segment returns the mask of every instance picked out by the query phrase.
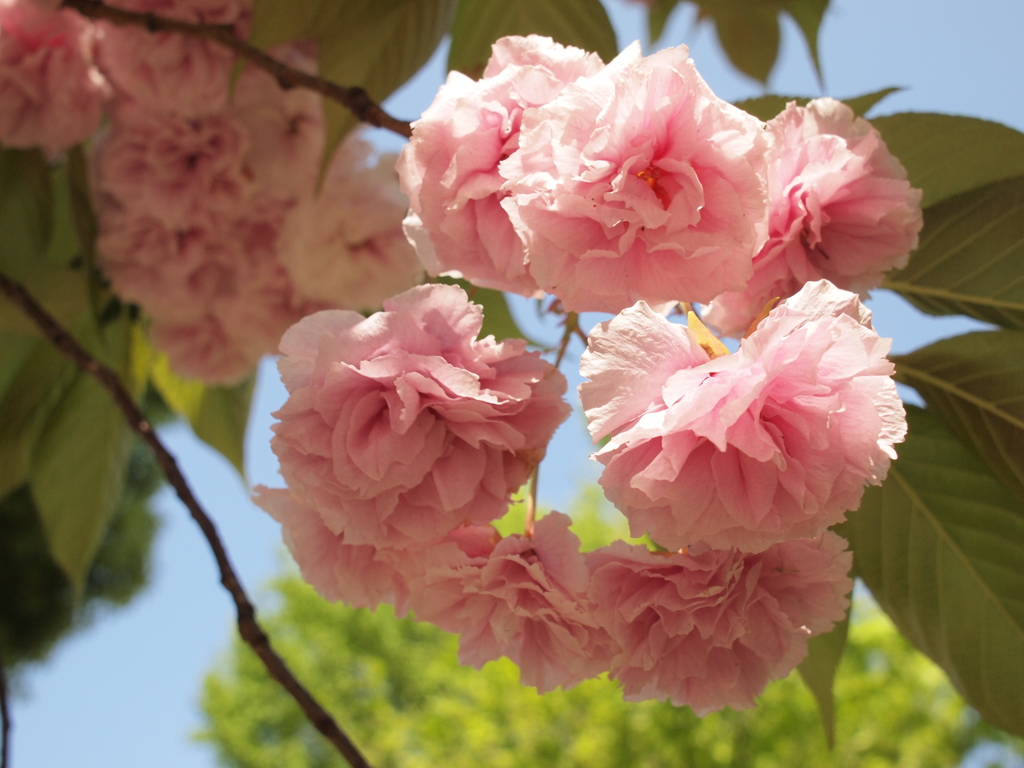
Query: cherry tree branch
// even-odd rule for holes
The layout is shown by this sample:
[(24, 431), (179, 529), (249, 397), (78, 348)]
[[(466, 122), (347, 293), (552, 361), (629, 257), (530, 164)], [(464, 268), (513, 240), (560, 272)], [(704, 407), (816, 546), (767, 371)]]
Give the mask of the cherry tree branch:
[(2, 734), (0, 734), (0, 768), (8, 768), (9, 744), (9, 734), (11, 726), (8, 698), (8, 689), (3, 657), (0, 649), (0, 729), (2, 729)]
[[(201, 529), (213, 552), (220, 574), (220, 580), (234, 601), (237, 613), (237, 623), (240, 635), (262, 661), (268, 672), (297, 702), (310, 722), (332, 743), (353, 768), (371, 768), (367, 760), (331, 716), (296, 678), (271, 645), (269, 638), (257, 621), (254, 608), (238, 578), (215, 526), (190, 489), (173, 456), (164, 446), (114, 371), (94, 358), (18, 283), (0, 273), (0, 291), (23, 310), (52, 344), (81, 370), (95, 379), (108, 391), (133, 430), (153, 450), (166, 478)], [(7, 720), (5, 707), (4, 727), (5, 735)]]
[(74, 10), (86, 17), (105, 20), (117, 25), (133, 25), (142, 27), (151, 32), (171, 32), (214, 41), (229, 48), (242, 58), (249, 61), (270, 73), (285, 88), (300, 86), (312, 90), (348, 108), (360, 121), (392, 131), (406, 138), (411, 137), (411, 128), (408, 122), (397, 119), (386, 112), (360, 87), (345, 87), (287, 66), (236, 36), (231, 25), (214, 25), (196, 24), (168, 18), (151, 13), (137, 13), (106, 5), (100, 0), (63, 0), (63, 6)]

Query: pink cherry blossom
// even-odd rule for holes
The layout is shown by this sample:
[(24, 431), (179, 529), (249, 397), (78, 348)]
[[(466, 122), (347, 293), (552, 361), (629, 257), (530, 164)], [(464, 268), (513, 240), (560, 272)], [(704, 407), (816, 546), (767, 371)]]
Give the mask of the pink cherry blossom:
[(300, 569), (302, 576), (327, 600), (344, 602), (352, 607), (374, 609), (382, 603), (392, 604), (400, 617), (408, 611), (408, 587), (400, 566), (405, 559), (405, 553), (395, 550), (377, 549), (368, 545), (351, 545), (346, 543), (343, 534), (336, 534), (329, 530), (316, 511), (305, 505), (286, 489), (272, 489), (257, 485), (254, 501), (282, 525), (284, 540)]
[(384, 311), (365, 319), (355, 311), (324, 311), (301, 320), (282, 338), (279, 368), (291, 397), (279, 411), (272, 444), (290, 489), (320, 513), (328, 527), (353, 544), (400, 547), (440, 538), (463, 522), (480, 525), (503, 515), (510, 499), (542, 457), (550, 437), (569, 411), (561, 396), (567, 387), (563, 376), (536, 353), (526, 353), (524, 340), (494, 341), (493, 337), (476, 340), (482, 324), (482, 308), (469, 302), (461, 288), (445, 285), (418, 286), (384, 302)]
[(92, 134), (98, 127), (110, 88), (93, 63), (94, 34), (92, 25), (71, 10), (47, 11), (31, 3), (3, 0), (0, 4), (0, 142), (9, 147), (40, 147), (52, 154), (78, 143)]
[(670, 322), (641, 303), (594, 329), (580, 369), (592, 382), (581, 384), (581, 397), (594, 440), (612, 434), (610, 442), (595, 455), (606, 466), (600, 480), (607, 496), (628, 516), (634, 536), (649, 533), (660, 544), (673, 550), (703, 541), (714, 547), (759, 551), (776, 542), (799, 536), (812, 536), (845, 518), (845, 512), (858, 507), (866, 483), (880, 484), (906, 430), (905, 414), (891, 378), (893, 367), (886, 357), (891, 341), (879, 338), (870, 326), (870, 315), (855, 296), (822, 281), (807, 284), (793, 297), (774, 309), (734, 354), (711, 359), (690, 330)]
[(530, 272), (542, 289), (558, 296), (568, 310), (617, 312), (641, 299), (656, 305), (674, 300), (706, 301), (725, 290), (740, 290), (752, 274), (752, 258), (768, 235), (763, 124), (715, 96), (699, 76), (684, 45), (643, 58), (636, 43), (599, 72), (567, 86), (554, 101), (524, 112), (518, 150), (498, 167), (510, 195), (501, 201), (526, 245)]
[[(243, 162), (260, 193), (285, 201), (295, 201), (312, 195), (318, 181), (325, 137), (325, 124), (321, 95), (304, 88), (283, 89), (275, 79), (263, 69), (250, 65), (240, 73), (234, 87), (228, 112), (247, 132), (249, 139)], [(311, 74), (316, 74), (316, 58), (315, 45), (293, 43), (269, 49), (268, 54), (292, 67)]]
[(507, 656), (520, 666), (522, 683), (536, 687), (542, 693), (560, 686), (567, 689), (606, 670), (615, 647), (593, 614), (593, 607), (587, 600), (588, 574), (576, 536), (569, 531), (570, 518), (554, 511), (539, 521), (532, 538), (514, 534), (489, 545), (479, 533), (463, 545), (464, 556), (453, 560), (451, 550), (427, 552), (422, 574), (413, 588), (412, 604), (417, 617), (460, 635), (460, 662), (479, 668), (500, 656)]
[(478, 285), (530, 296), (539, 290), (524, 263), (523, 247), (501, 205), (503, 180), (498, 173), (498, 163), (516, 150), (524, 111), (552, 100), (567, 84), (598, 71), (603, 66), (599, 57), (576, 48), (561, 46), (549, 38), (533, 35), (526, 37), (504, 37), (496, 42), (482, 78), (477, 81), (453, 70), (430, 107), (413, 126), (413, 135), (397, 163), (403, 190), (410, 198), (411, 212), (406, 228), (430, 274), (458, 274)]
[(211, 383), (233, 384), (248, 376), (262, 355), (274, 352), (284, 331), (304, 315), (325, 307), (298, 294), (276, 255), (275, 249), (284, 209), (266, 205), (239, 210), (233, 215), (202, 215), (189, 224), (172, 228), (146, 211), (124, 206), (111, 195), (99, 195), (97, 248), (100, 265), (120, 297), (140, 305), (151, 319), (150, 336), (156, 348), (168, 354), (172, 368), (182, 375)]
[(621, 648), (611, 662), (611, 676), (622, 684), (626, 701), (669, 698), (676, 706), (688, 705), (700, 716), (727, 706), (737, 709), (754, 707), (754, 699), (771, 680), (783, 678), (807, 655), (807, 638), (827, 631), (844, 616), (853, 582), (847, 575), (853, 558), (843, 539), (829, 531), (816, 538), (785, 541), (757, 554), (702, 548), (686, 554), (657, 553), (621, 541), (584, 555), (592, 576), (588, 596), (596, 615)]
[(221, 114), (186, 121), (137, 109), (127, 108), (119, 111), (110, 130), (97, 145), (94, 156), (94, 185), (98, 193), (113, 196), (138, 211), (144, 211), (170, 227), (186, 226), (208, 214), (231, 214), (241, 209), (251, 195), (252, 185), (243, 168), (242, 161), (248, 147), (247, 135), (240, 125), (225, 115)]
[(378, 309), (386, 298), (412, 287), (422, 279), (423, 267), (402, 231), (402, 222), (409, 203), (399, 189), (393, 154), (374, 157), (372, 146), (357, 134), (352, 134), (338, 147), (316, 198), (303, 200), (291, 214), (281, 242), (280, 255), (299, 291), (305, 296), (329, 302), (338, 307), (360, 310)]
[[(102, 70), (120, 94), (150, 110), (188, 118), (210, 114), (223, 108), (227, 99), (234, 56), (230, 50), (213, 41), (164, 31), (152, 33), (138, 26), (118, 26), (102, 21), (97, 57)], [(114, 0), (110, 4), (135, 12), (150, 13), (177, 20), (203, 24), (236, 25), (240, 33), (244, 33), (250, 13), (250, 3), (245, 0)]]
[(824, 97), (799, 108), (794, 102), (768, 124), (772, 142), (769, 153), (770, 238), (755, 258), (753, 279), (744, 291), (722, 294), (711, 303), (706, 320), (727, 335), (740, 336), (771, 298), (792, 296), (806, 282), (824, 278), (841, 288), (863, 294), (881, 284), (884, 271), (906, 265), (909, 253), (916, 247), (922, 223), (921, 190), (910, 187), (905, 170), (889, 152), (878, 132), (843, 103)]

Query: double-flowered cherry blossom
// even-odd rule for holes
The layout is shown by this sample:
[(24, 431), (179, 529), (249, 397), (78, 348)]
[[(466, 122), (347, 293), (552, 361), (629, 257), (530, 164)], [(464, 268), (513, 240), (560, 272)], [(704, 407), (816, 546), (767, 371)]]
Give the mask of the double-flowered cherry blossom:
[(806, 282), (824, 278), (841, 288), (862, 294), (881, 284), (884, 271), (905, 265), (909, 254), (916, 247), (923, 220), (920, 205), (922, 191), (912, 188), (899, 161), (890, 154), (878, 131), (843, 103), (822, 97), (801, 108), (792, 101), (781, 114), (768, 123), (771, 141), (768, 157), (770, 217), (770, 238), (754, 260), (754, 275), (745, 290), (723, 294), (712, 301), (705, 320), (727, 335), (740, 336), (769, 300), (793, 295)]
[[(101, 68), (121, 97), (138, 103), (147, 110), (185, 117), (196, 117), (220, 111), (227, 103), (234, 56), (229, 49), (212, 40), (164, 31), (150, 32), (140, 26), (121, 26), (101, 21), (98, 60)], [(251, 11), (249, 0), (112, 0), (110, 4), (136, 13), (152, 13), (162, 17), (198, 24), (235, 25), (240, 33), (245, 31)]]
[(620, 542), (584, 555), (592, 574), (588, 595), (596, 614), (620, 648), (611, 662), (611, 677), (621, 682), (626, 700), (669, 699), (677, 706), (690, 705), (699, 716), (729, 706), (737, 710), (754, 706), (754, 699), (770, 681), (784, 677), (807, 655), (807, 638), (826, 631), (844, 617), (853, 583), (848, 576), (852, 558), (843, 538), (826, 531), (818, 537), (788, 540), (755, 554), (701, 547), (688, 553), (661, 553)]
[(589, 576), (577, 537), (569, 530), (570, 518), (554, 511), (538, 521), (533, 536), (511, 535), (500, 539), (487, 537), (485, 529), (469, 529), (456, 533), (459, 551), (450, 546), (424, 551), (411, 600), (417, 617), (460, 635), (460, 662), (480, 668), (487, 662), (505, 655), (520, 665), (522, 682), (536, 687), (542, 693), (561, 686), (565, 689), (607, 670), (616, 647), (587, 598)]
[[(404, 571), (408, 569), (409, 555), (407, 551), (346, 543), (344, 534), (335, 533), (326, 526), (318, 512), (304, 503), (288, 489), (272, 489), (257, 485), (254, 501), (282, 525), (283, 537), (306, 582), (315, 587), (320, 595), (331, 601), (341, 600), (352, 607), (374, 609), (383, 602), (394, 606), (398, 615), (405, 615), (408, 609), (408, 586)], [(452, 545), (450, 554), (453, 558), (460, 552)]]
[(542, 289), (557, 296), (568, 310), (617, 312), (642, 299), (653, 305), (673, 301), (707, 301), (723, 291), (743, 289), (752, 272), (752, 259), (767, 237), (766, 143), (761, 122), (716, 97), (697, 72), (685, 46), (663, 50), (645, 58), (635, 43), (595, 75), (578, 79), (547, 104), (524, 112), (518, 150), (499, 166), (508, 196), (502, 202), (527, 249), (530, 272)]
[(414, 288), (384, 302), (384, 311), (365, 318), (355, 312), (340, 310), (320, 312), (300, 321), (282, 337), (279, 367), (290, 397), (277, 414), (272, 444), (290, 489), (320, 513), (329, 530), (345, 534), (347, 543), (399, 547), (442, 537), (462, 523), (485, 523), (504, 515), (511, 497), (543, 456), (551, 435), (570, 410), (561, 398), (567, 385), (563, 376), (536, 353), (526, 353), (524, 340), (476, 339), (482, 324), (482, 312), (458, 286), (428, 285)]
[(51, 154), (67, 148), (89, 137), (98, 127), (110, 88), (93, 62), (95, 35), (92, 25), (72, 10), (47, 10), (25, 0), (0, 0), (0, 143), (10, 147), (41, 147)]
[(517, 150), (524, 111), (552, 100), (567, 84), (598, 71), (603, 65), (598, 56), (573, 47), (564, 47), (547, 38), (533, 35), (526, 37), (506, 37), (497, 41), (480, 81), (474, 80), (458, 72), (451, 72), (433, 103), (413, 125), (413, 136), (403, 151), (398, 166), (404, 192), (410, 197), (411, 212), (406, 227), (431, 275), (457, 273), (478, 285), (530, 296), (539, 290), (525, 265), (523, 247), (500, 203), (507, 194), (500, 190), (505, 181), (498, 173), (499, 163)]
[(289, 215), (280, 243), (280, 257), (301, 295), (350, 309), (369, 310), (379, 308), (383, 300), (416, 284), (423, 277), (423, 266), (403, 232), (402, 224), (409, 202), (400, 190), (394, 168), (395, 157), (387, 153), (374, 157), (373, 147), (357, 134), (350, 137), (337, 149), (316, 196), (303, 199)]
[(634, 536), (649, 532), (656, 542), (673, 550), (703, 541), (715, 548), (757, 551), (788, 538), (812, 536), (845, 518), (845, 512), (858, 506), (866, 483), (880, 484), (906, 430), (905, 414), (891, 377), (893, 366), (886, 358), (891, 342), (878, 336), (870, 326), (870, 314), (855, 295), (818, 280), (772, 310), (734, 355), (712, 356), (691, 329), (670, 322), (641, 302), (593, 330), (581, 370), (592, 382), (581, 384), (581, 397), (594, 440), (610, 435), (612, 440), (595, 455), (606, 466), (600, 480), (607, 496), (628, 516)]
[[(93, 178), (99, 225), (99, 263), (120, 296), (139, 305), (152, 320), (149, 337), (179, 374), (217, 384), (234, 384), (250, 374), (261, 356), (275, 351), (285, 330), (304, 316), (324, 308), (375, 309), (389, 295), (416, 283), (422, 270), (400, 227), (406, 206), (387, 156), (375, 164), (368, 144), (354, 134), (338, 147), (319, 196), (316, 189), (324, 140), (324, 120), (319, 96), (298, 90), (286, 91), (263, 71), (247, 67), (240, 73), (231, 106), (222, 110), (185, 119), (172, 110), (154, 111), (137, 101), (121, 98), (113, 112), (112, 127), (95, 143)], [(298, 68), (313, 72), (316, 62), (309, 46), (296, 44), (273, 49), (270, 53)]]

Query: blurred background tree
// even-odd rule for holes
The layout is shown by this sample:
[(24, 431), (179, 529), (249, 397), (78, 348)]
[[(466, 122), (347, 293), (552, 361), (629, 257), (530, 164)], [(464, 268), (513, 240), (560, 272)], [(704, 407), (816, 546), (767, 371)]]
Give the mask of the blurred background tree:
[[(151, 548), (159, 524), (149, 502), (162, 483), (162, 476), (150, 450), (135, 438), (127, 460), (125, 481), (120, 500), (79, 595), (62, 569), (50, 554), (41, 519), (27, 484), (21, 485), (0, 500), (0, 651), (5, 670), (16, 676), (26, 663), (43, 661), (61, 639), (89, 625), (105, 611), (126, 605), (145, 588), (149, 581)], [(147, 411), (155, 423), (163, 423), (173, 417), (156, 395), (146, 399)]]

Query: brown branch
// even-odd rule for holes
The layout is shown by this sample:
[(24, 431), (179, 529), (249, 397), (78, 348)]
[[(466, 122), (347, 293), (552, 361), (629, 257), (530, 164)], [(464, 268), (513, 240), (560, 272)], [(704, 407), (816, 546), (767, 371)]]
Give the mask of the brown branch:
[(310, 722), (328, 739), (354, 768), (371, 768), (369, 763), (330, 715), (295, 677), (285, 663), (272, 647), (269, 639), (257, 621), (254, 608), (240, 582), (214, 524), (194, 496), (172, 455), (164, 446), (113, 370), (92, 357), (21, 285), (0, 273), (0, 289), (32, 319), (46, 338), (81, 370), (94, 378), (109, 392), (130, 426), (152, 449), (165, 476), (200, 527), (214, 554), (220, 573), (220, 580), (235, 602), (239, 633), (260, 659), (269, 673), (297, 702)]
[(8, 759), (9, 755), (9, 734), (11, 726), (11, 722), (8, 699), (8, 689), (3, 657), (2, 652), (0, 652), (0, 717), (2, 732), (0, 736), (0, 768), (8, 768), (9, 763)]
[(137, 13), (109, 6), (98, 0), (63, 0), (63, 6), (74, 10), (86, 17), (105, 20), (117, 25), (135, 25), (152, 32), (171, 32), (214, 41), (229, 48), (239, 56), (269, 72), (285, 88), (300, 86), (312, 90), (352, 111), (360, 121), (392, 131), (407, 138), (411, 136), (411, 125), (388, 114), (360, 87), (345, 87), (287, 66), (236, 36), (231, 25), (213, 25), (195, 24), (147, 13)]

